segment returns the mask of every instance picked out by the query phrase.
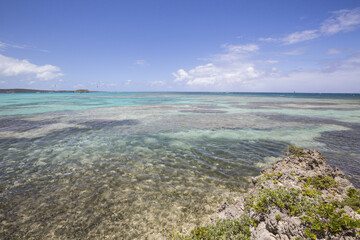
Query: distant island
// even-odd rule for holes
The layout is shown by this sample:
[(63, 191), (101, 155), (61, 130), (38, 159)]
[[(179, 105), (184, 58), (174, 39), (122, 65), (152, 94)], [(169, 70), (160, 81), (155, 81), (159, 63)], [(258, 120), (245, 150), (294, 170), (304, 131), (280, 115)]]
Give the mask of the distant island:
[(90, 91), (86, 89), (78, 89), (80, 90), (75, 90), (74, 93), (89, 93)]
[(0, 93), (89, 93), (90, 91), (85, 89), (81, 89), (73, 91), (65, 90), (45, 90), (27, 89), (0, 89)]

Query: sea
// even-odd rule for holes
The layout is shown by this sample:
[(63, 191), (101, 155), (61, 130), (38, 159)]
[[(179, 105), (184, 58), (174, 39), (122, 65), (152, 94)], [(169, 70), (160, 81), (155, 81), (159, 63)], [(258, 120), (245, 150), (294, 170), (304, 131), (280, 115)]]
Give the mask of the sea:
[(250, 93), (183, 93), (179, 92), (139, 93), (97, 93), (28, 93), (0, 94), (0, 239), (165, 239), (175, 232), (184, 233), (196, 225), (204, 224), (224, 201), (231, 202), (251, 186), (251, 177), (257, 176), (262, 168), (269, 166), (283, 156), (283, 150), (290, 145), (321, 151), (331, 166), (341, 169), (356, 187), (360, 187), (360, 94)]

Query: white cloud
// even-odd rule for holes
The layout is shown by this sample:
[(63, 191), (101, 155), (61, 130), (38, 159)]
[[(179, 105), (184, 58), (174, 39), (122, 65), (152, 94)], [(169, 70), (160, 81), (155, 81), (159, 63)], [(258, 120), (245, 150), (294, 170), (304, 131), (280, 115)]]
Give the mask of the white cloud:
[(224, 44), (222, 47), (226, 49), (228, 52), (233, 53), (240, 53), (253, 52), (259, 50), (259, 49), (258, 45), (254, 44), (238, 45)]
[(277, 38), (273, 38), (269, 37), (267, 38), (259, 38), (259, 41), (268, 42), (275, 42), (279, 40)]
[(294, 91), (299, 92), (357, 92), (360, 90), (353, 87), (358, 85), (358, 77), (360, 74), (360, 68), (352, 68), (347, 70), (342, 69), (332, 72), (312, 71), (290, 72), (290, 73), (274, 77), (266, 78), (262, 79), (261, 83), (261, 87), (260, 91), (269, 91), (290, 92)]
[(151, 81), (148, 83), (152, 86), (162, 86), (166, 84), (164, 81)]
[(260, 48), (254, 44), (250, 44), (246, 45), (223, 45), (227, 53), (215, 55), (212, 59), (211, 63), (197, 66), (187, 71), (180, 69), (172, 75), (175, 77), (174, 82), (183, 82), (189, 86), (214, 86), (212, 85), (221, 86), (235, 84), (247, 84), (251, 82), (251, 80), (257, 78), (262, 75), (261, 71), (255, 69), (254, 63), (249, 60), (249, 53), (255, 52)]
[[(346, 59), (337, 59), (330, 63), (328, 58), (322, 62), (328, 64), (322, 67), (318, 65), (311, 66), (309, 69), (300, 70), (281, 71), (278, 66), (273, 66), (279, 62), (271, 59), (269, 60), (260, 59), (259, 46), (255, 44), (239, 45), (223, 44), (224, 49), (223, 53), (214, 55), (209, 58), (203, 58), (200, 60), (207, 60), (206, 64), (202, 64), (194, 67), (188, 70), (181, 68), (171, 74), (174, 76), (174, 82), (187, 88), (205, 91), (246, 91), (286, 91), (290, 92), (294, 91), (311, 92), (350, 92), (354, 91), (354, 86), (359, 86), (360, 66), (360, 52)], [(352, 10), (341, 10), (333, 13), (333, 15), (316, 28), (292, 33), (282, 38), (260, 38), (259, 41), (268, 42), (277, 42), (289, 45), (311, 40), (324, 36), (354, 29), (360, 22), (358, 19), (360, 8)], [(306, 50), (306, 48), (296, 48), (281, 54), (288, 55), (302, 55)], [(343, 49), (337, 49), (333, 48), (328, 50), (328, 54), (336, 54), (353, 50), (349, 48)], [(333, 29), (330, 28), (330, 23), (335, 25)], [(268, 56), (266, 52), (264, 54)]]
[(31, 63), (27, 60), (21, 60), (14, 58), (8, 57), (0, 54), (0, 76), (8, 77), (21, 76), (21, 75), (26, 76), (30, 76), (30, 77), (45, 81), (50, 80), (56, 79), (64, 75), (59, 67), (48, 64), (40, 66)]
[(289, 50), (291, 51), (284, 52), (281, 54), (287, 55), (291, 55), (295, 56), (296, 55), (300, 55), (304, 54), (305, 50), (304, 48), (296, 48), (298, 49)]
[(175, 78), (175, 80), (173, 81), (177, 82), (182, 81), (188, 78), (189, 76), (187, 72), (183, 69), (179, 69), (176, 73), (172, 73), (172, 74)]
[(224, 48), (226, 53), (219, 54), (212, 56), (214, 57), (202, 59), (203, 60), (210, 61), (216, 63), (222, 63), (222, 64), (226, 62), (230, 64), (231, 63), (240, 61), (242, 59), (246, 58), (259, 50), (259, 46), (255, 44), (237, 45), (224, 44), (223, 43), (222, 48)]
[(359, 86), (360, 66), (360, 52), (359, 52), (347, 58), (334, 60), (332, 63), (328, 64), (323, 67), (316, 70), (293, 71), (287, 72), (278, 72), (274, 74), (269, 74), (261, 79), (257, 79), (257, 84), (258, 88), (257, 91), (269, 91), (290, 92), (294, 91), (299, 92), (358, 92), (360, 88), (356, 89), (356, 86)]
[(0, 50), (4, 49), (4, 47), (5, 49), (7, 45), (5, 43), (1, 42), (0, 43)]
[(329, 35), (335, 34), (342, 31), (348, 31), (352, 30), (358, 26), (360, 25), (360, 8), (356, 8), (351, 10), (345, 9), (333, 12), (333, 16), (329, 18), (323, 22), (320, 29), (322, 33)]
[(292, 44), (300, 42), (309, 40), (314, 39), (320, 36), (320, 35), (317, 30), (313, 29), (315, 30), (307, 30), (290, 34), (282, 39), (282, 42), (285, 44)]
[(268, 60), (260, 61), (268, 64), (274, 64), (279, 63), (279, 60), (269, 59)]
[(24, 49), (25, 47), (26, 46), (13, 44), (8, 43), (0, 42), (0, 50), (3, 50), (9, 47), (13, 48)]
[(132, 81), (133, 80), (127, 80), (125, 83), (125, 85), (130, 85)]
[(72, 87), (76, 89), (83, 88), (86, 86), (84, 84), (77, 84)]
[[(359, 91), (360, 89), (354, 89), (354, 87), (359, 85), (358, 75), (360, 77), (360, 52), (344, 59), (337, 59), (330, 62), (327, 59), (324, 66), (316, 69), (298, 71), (294, 70), (285, 72), (278, 69), (278, 66), (274, 66), (278, 61), (266, 60), (252, 60), (253, 55), (258, 54), (255, 50), (252, 54), (246, 53), (238, 53), (238, 49), (244, 48), (227, 48), (223, 54), (219, 54), (212, 58), (211, 62), (196, 66), (189, 70), (180, 69), (173, 73), (174, 81), (188, 88), (205, 91), (271, 91), (290, 92), (294, 91), (299, 92), (348, 92)], [(303, 52), (304, 48), (300, 48), (286, 54), (297, 54)], [(232, 56), (233, 61), (229, 61), (229, 55)]]
[[(102, 88), (110, 88), (118, 86), (118, 83), (113, 82), (107, 83), (109, 82), (105, 82), (101, 80), (100, 80), (96, 82), (91, 82), (90, 85), (92, 86), (96, 86), (97, 89)], [(85, 87), (85, 85), (81, 84), (73, 86), (79, 88), (81, 87)]]
[(139, 60), (136, 60), (134, 64), (136, 65), (143, 66), (148, 66), (149, 65), (146, 60), (141, 59), (137, 59)]
[(338, 68), (339, 67), (344, 68), (344, 69), (347, 68), (357, 67), (358, 69), (360, 66), (360, 52), (357, 52), (339, 63), (336, 64)]
[(36, 81), (31, 81), (27, 84), (32, 85), (36, 83)]
[(343, 52), (343, 51), (338, 49), (332, 48), (328, 50), (327, 53), (328, 54), (339, 54)]
[(6, 83), (6, 82), (2, 80), (1, 79), (0, 84), (2, 84)]
[(321, 36), (328, 35), (332, 35), (337, 33), (346, 31), (350, 31), (354, 29), (360, 25), (360, 8), (356, 8), (351, 10), (347, 9), (340, 10), (338, 11), (332, 12), (332, 16), (322, 22), (319, 28), (315, 29), (300, 31), (292, 33), (280, 39), (268, 37), (269, 38), (259, 38), (259, 41), (270, 42), (274, 42), (279, 41), (287, 45), (293, 44), (314, 39), (315, 39)]

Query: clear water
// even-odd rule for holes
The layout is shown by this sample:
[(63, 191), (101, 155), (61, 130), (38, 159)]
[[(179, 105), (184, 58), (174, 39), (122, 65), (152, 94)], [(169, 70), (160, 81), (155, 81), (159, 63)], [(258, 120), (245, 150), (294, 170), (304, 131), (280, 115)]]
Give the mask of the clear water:
[(360, 95), (328, 94), (296, 94), (172, 93), (117, 93), (57, 94), (0, 94), (0, 239), (164, 239), (173, 231), (185, 230), (196, 224), (203, 223), (223, 200), (230, 201), (250, 185), (250, 177), (258, 175), (261, 167), (268, 166), (282, 154), (282, 150), (291, 144), (306, 148), (317, 148), (326, 155), (330, 164), (343, 170), (356, 186), (360, 187)]

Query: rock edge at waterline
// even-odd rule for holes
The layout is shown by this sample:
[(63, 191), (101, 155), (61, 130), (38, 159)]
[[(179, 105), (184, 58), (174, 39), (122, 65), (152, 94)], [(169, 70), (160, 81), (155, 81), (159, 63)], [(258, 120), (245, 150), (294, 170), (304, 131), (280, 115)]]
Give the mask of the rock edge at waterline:
[[(262, 170), (260, 176), (252, 178), (254, 186), (247, 195), (239, 199), (232, 205), (223, 204), (220, 208), (217, 217), (222, 219), (231, 218), (238, 218), (244, 213), (246, 201), (245, 198), (250, 198), (262, 193), (264, 189), (275, 190), (283, 188), (291, 193), (295, 190), (299, 190), (305, 199), (314, 196), (314, 205), (322, 203), (327, 204), (340, 203), (349, 198), (348, 193), (350, 189), (354, 189), (354, 187), (346, 178), (343, 172), (338, 169), (334, 169), (327, 165), (324, 157), (316, 150), (301, 151), (300, 154), (292, 154), (277, 162), (270, 168)], [(250, 228), (252, 239), (282, 239), (324, 239), (360, 239), (359, 228), (353, 230), (347, 229), (332, 235), (329, 229), (319, 230), (316, 226), (312, 228), (311, 219), (314, 223), (316, 217), (312, 217), (308, 222), (302, 219), (307, 217), (306, 213), (291, 213), (291, 209), (286, 209), (286, 206), (280, 205), (285, 203), (273, 204), (269, 203), (268, 212), (263, 209), (255, 209), (256, 206), (261, 208), (258, 198), (255, 197), (252, 208), (249, 212), (250, 216), (256, 224)], [(334, 211), (339, 211), (344, 210), (346, 215), (359, 222), (360, 220), (360, 214), (348, 206), (343, 206)], [(312, 179), (323, 179), (324, 186), (318, 186)], [(319, 216), (317, 219), (325, 223), (329, 221)], [(327, 179), (333, 179), (334, 182), (327, 184)], [(329, 227), (323, 225), (324, 229)], [(316, 184), (315, 187), (310, 183)]]
[(324, 239), (335, 240), (341, 240), (360, 239), (360, 190), (355, 189), (353, 185), (346, 178), (343, 172), (338, 169), (334, 169), (327, 165), (324, 157), (316, 150), (305, 150), (291, 146), (287, 150), (287, 156), (277, 162), (270, 168), (262, 170), (260, 176), (252, 178), (254, 186), (245, 194), (239, 198), (232, 204), (225, 202), (219, 207), (218, 212), (212, 218), (213, 224), (203, 227), (196, 227), (187, 235), (173, 234), (172, 239), (241, 239), (274, 240)]

